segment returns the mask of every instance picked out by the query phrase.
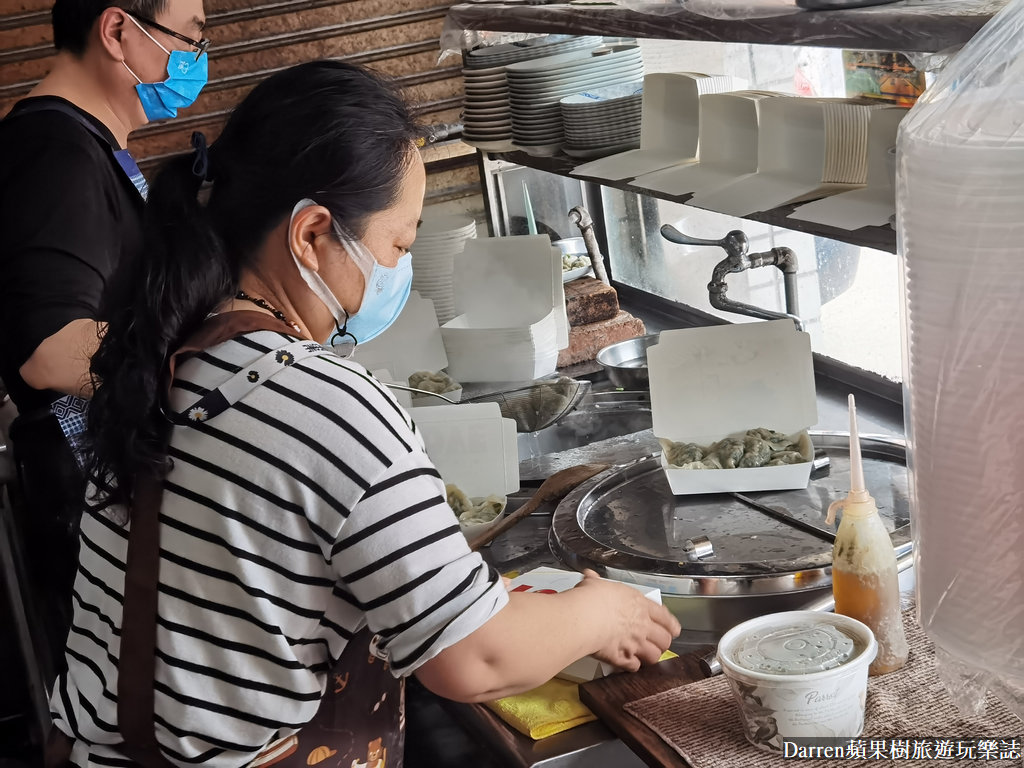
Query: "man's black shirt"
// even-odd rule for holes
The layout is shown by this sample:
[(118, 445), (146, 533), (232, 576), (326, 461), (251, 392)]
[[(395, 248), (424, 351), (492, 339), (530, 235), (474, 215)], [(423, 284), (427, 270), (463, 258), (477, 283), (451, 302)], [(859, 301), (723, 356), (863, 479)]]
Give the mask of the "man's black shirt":
[[(38, 97), (19, 101), (0, 125), (0, 374), (21, 414), (47, 407), (60, 394), (32, 389), (21, 378), (19, 370), (41, 342), (75, 319), (99, 319), (101, 298), (115, 268), (125, 258), (135, 258), (141, 245), (142, 199), (112, 153), (121, 147), (103, 123), (58, 97)], [(72, 107), (96, 127), (96, 133), (61, 111), (37, 108), (42, 100)]]

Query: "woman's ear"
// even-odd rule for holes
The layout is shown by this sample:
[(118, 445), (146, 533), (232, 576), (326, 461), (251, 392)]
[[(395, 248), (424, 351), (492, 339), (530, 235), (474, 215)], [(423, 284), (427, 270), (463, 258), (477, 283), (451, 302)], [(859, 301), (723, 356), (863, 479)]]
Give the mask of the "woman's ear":
[(319, 205), (310, 205), (294, 214), (287, 234), (289, 247), (297, 259), (305, 266), (313, 271), (319, 271), (320, 248), (318, 244), (323, 236), (331, 234), (333, 230), (331, 215), (327, 208)]

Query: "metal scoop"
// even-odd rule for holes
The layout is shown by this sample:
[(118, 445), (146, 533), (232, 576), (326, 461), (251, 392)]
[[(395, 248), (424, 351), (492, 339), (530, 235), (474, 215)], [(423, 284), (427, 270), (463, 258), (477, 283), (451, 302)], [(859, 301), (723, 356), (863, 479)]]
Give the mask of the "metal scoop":
[[(517, 432), (526, 433), (543, 429), (555, 423), (575, 408), (592, 387), (590, 380), (579, 380), (563, 377), (539, 381), (514, 389), (497, 392), (462, 400), (463, 403), (497, 402), (502, 416), (516, 421)], [(434, 396), (452, 404), (458, 404), (442, 394), (407, 386), (385, 382), (387, 386), (395, 389)]]

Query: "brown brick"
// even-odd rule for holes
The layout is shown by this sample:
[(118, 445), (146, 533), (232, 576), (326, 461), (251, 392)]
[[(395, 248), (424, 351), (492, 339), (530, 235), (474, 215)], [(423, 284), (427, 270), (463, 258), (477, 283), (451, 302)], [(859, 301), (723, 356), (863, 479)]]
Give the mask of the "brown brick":
[(581, 326), (615, 318), (619, 311), (619, 303), (615, 289), (594, 278), (584, 277), (565, 284), (566, 309), (570, 326)]
[(645, 335), (645, 326), (641, 320), (624, 311), (619, 311), (615, 318), (581, 326), (569, 327), (569, 346), (559, 353), (557, 365), (561, 367), (595, 359), (598, 352), (604, 347), (617, 342)]

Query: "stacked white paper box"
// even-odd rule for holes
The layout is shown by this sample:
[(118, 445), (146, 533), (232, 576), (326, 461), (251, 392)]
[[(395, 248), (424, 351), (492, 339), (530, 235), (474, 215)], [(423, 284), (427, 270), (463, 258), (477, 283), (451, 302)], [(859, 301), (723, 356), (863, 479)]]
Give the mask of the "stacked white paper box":
[(890, 151), (895, 145), (899, 126), (908, 109), (896, 106), (878, 107), (871, 111), (868, 133), (867, 162), (867, 183), (864, 188), (842, 193), (800, 206), (791, 214), (791, 218), (852, 230), (867, 226), (888, 224), (895, 212), (895, 199), (890, 164)]
[(732, 78), (727, 76), (682, 72), (650, 74), (644, 77), (640, 148), (592, 161), (575, 167), (572, 174), (614, 180), (629, 179), (683, 162), (695, 162), (698, 148), (699, 131), (700, 95), (725, 91), (732, 87)]
[(519, 489), (519, 463), (515, 421), (502, 417), (498, 403), (463, 404), (414, 409), (414, 419), (422, 435), (428, 455), (445, 482), (455, 484), (470, 497), (504, 496)]
[(634, 183), (638, 186), (655, 191), (678, 195), (713, 191), (739, 178), (756, 172), (758, 167), (758, 110), (762, 100), (780, 95), (769, 92), (748, 90), (700, 95), (699, 136), (698, 162), (677, 165), (635, 178)]
[(442, 326), (441, 331), (452, 377), (461, 382), (518, 382), (529, 381), (554, 372), (557, 364), (558, 350), (568, 345), (568, 329), (561, 276), (561, 255), (546, 235), (496, 238), (483, 238), (467, 242), (465, 249), (455, 260), (455, 295), (457, 316)]
[(792, 97), (775, 97), (760, 103), (758, 133), (758, 168), (756, 172), (710, 192), (696, 194), (689, 202), (694, 205), (734, 216), (746, 216), (757, 211), (766, 211), (788, 204), (864, 186), (867, 176), (867, 146), (869, 114), (877, 106), (847, 100)]

